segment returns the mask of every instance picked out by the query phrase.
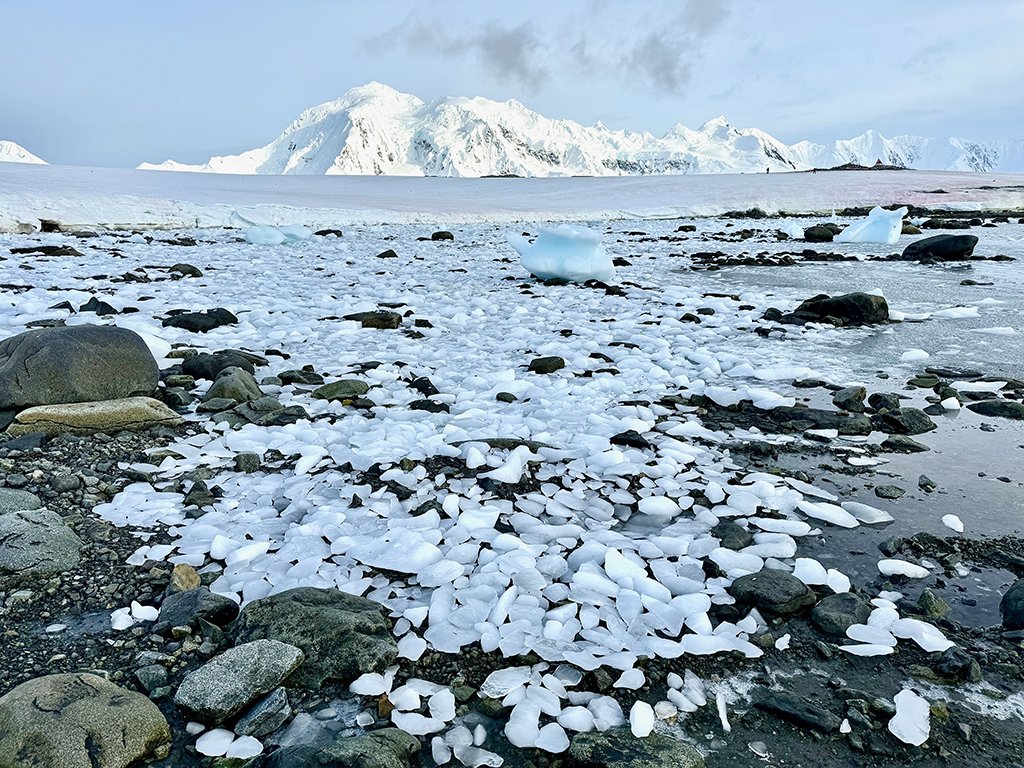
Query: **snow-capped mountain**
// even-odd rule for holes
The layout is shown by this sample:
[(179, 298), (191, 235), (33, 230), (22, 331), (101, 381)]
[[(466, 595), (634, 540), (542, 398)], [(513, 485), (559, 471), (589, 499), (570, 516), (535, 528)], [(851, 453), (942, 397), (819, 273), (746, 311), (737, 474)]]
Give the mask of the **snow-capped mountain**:
[(13, 142), (9, 141), (0, 140), (0, 162), (40, 164), (46, 164), (46, 162), (19, 145)]
[(599, 123), (591, 128), (569, 120), (549, 119), (515, 101), (498, 102), (482, 98), (451, 97), (428, 103), (378, 83), (370, 83), (302, 113), (279, 137), (266, 146), (235, 155), (213, 157), (203, 165), (187, 165), (170, 160), (159, 164), (142, 163), (139, 169), (245, 174), (311, 174), (408, 175), (477, 177), (491, 175), (540, 176), (594, 176), (806, 170), (852, 163), (871, 166), (880, 159), (884, 164), (917, 168), (974, 171), (1024, 171), (1024, 140), (977, 143), (959, 139), (934, 139), (912, 136), (884, 137), (871, 131), (853, 139), (823, 145), (805, 141), (789, 146), (758, 129), (736, 129), (720, 116), (693, 130), (678, 124), (660, 139), (646, 132), (610, 130)]

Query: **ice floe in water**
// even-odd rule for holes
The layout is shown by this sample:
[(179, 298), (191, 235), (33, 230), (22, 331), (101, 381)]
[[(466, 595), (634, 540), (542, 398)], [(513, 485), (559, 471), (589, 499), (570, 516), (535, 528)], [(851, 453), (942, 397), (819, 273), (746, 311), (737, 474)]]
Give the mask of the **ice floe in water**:
[(876, 243), (893, 245), (897, 243), (902, 231), (902, 221), (909, 209), (903, 208), (892, 211), (876, 206), (869, 213), (867, 218), (849, 225), (835, 237), (835, 242), (846, 243)]
[(559, 227), (542, 229), (532, 244), (522, 235), (509, 233), (508, 241), (519, 254), (523, 267), (535, 276), (544, 279), (561, 279), (577, 282), (593, 279), (607, 282), (616, 278), (611, 256), (604, 250), (599, 233), (583, 228), (564, 225)]

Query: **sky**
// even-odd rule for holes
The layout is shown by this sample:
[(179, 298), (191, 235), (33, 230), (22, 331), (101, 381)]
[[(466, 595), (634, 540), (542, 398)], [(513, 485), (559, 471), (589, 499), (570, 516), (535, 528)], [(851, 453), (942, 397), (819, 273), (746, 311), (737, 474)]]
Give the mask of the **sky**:
[(547, 116), (661, 134), (679, 122), (693, 128), (721, 114), (737, 127), (758, 127), (786, 142), (848, 138), (867, 130), (977, 139), (1024, 137), (1024, 0), (859, 0), (855, 3), (796, 0), (522, 0), (516, 2), (359, 0), (177, 0), (173, 3), (132, 0), (19, 0), (0, 7), (0, 138), (14, 141), (51, 163), (122, 167), (169, 159), (192, 163), (268, 144), (304, 109), (339, 97), (351, 88), (376, 80), (428, 101), (450, 95), (514, 99)]

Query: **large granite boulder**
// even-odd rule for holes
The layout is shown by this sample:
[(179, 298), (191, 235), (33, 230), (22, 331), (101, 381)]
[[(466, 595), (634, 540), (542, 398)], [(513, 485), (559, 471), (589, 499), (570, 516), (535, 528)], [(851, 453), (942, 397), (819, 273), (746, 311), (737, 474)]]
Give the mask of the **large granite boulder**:
[(109, 400), (154, 393), (158, 384), (158, 366), (144, 340), (135, 331), (111, 326), (84, 325), (33, 330), (0, 341), (0, 410), (24, 408), (41, 405)]
[(816, 596), (804, 583), (790, 573), (778, 570), (764, 569), (759, 572), (742, 576), (736, 579), (727, 590), (739, 604), (755, 607), (760, 611), (778, 615), (791, 615), (815, 604)]
[(171, 734), (167, 722), (156, 705), (143, 695), (119, 687), (98, 676), (86, 673), (48, 675), (24, 682), (0, 698), (0, 768), (125, 768), (148, 756), (165, 757)]
[(349, 681), (366, 672), (381, 671), (397, 657), (397, 648), (380, 605), (370, 600), (331, 589), (301, 587), (254, 601), (245, 606), (232, 628), (237, 643), (264, 638), (276, 640), (301, 648), (305, 655), (305, 662), (290, 676), (289, 685), (317, 689), (327, 680)]
[(78, 565), (83, 543), (55, 512), (44, 509), (33, 509), (0, 514), (0, 578), (12, 574), (20, 576), (47, 576), (69, 570)]
[(943, 234), (929, 237), (910, 243), (904, 250), (898, 260), (916, 261), (928, 260), (941, 261), (953, 261), (968, 260), (972, 258), (974, 249), (979, 240), (977, 236), (971, 235), (947, 235)]
[(889, 312), (887, 303), (884, 297), (860, 292), (856, 292), (832, 297), (825, 294), (818, 295), (804, 301), (791, 313), (783, 317), (782, 322), (804, 323), (809, 322), (826, 323), (842, 326), (855, 326), (885, 323), (889, 321)]
[(7, 432), (15, 436), (32, 433), (41, 433), (49, 435), (66, 434), (88, 435), (99, 432), (140, 431), (159, 426), (174, 426), (183, 422), (182, 417), (157, 400), (146, 397), (132, 397), (115, 400), (108, 400), (95, 402), (37, 406), (19, 412), (14, 422), (8, 427)]

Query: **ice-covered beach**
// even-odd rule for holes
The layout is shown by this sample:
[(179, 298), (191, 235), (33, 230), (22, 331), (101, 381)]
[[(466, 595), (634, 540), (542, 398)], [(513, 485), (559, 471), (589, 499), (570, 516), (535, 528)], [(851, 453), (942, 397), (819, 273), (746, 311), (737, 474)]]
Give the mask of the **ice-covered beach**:
[[(0, 450), (6, 490), (32, 493), (49, 509), (66, 511), (83, 548), (71, 575), (90, 568), (110, 578), (108, 592), (91, 589), (75, 574), (52, 593), (0, 584), (17, 637), (5, 651), (4, 689), (42, 664), (69, 671), (107, 653), (169, 718), (177, 755), (256, 757), (273, 766), (336, 734), (372, 740), (388, 724), (402, 732), (379, 749), (438, 765), (588, 764), (584, 749), (658, 750), (665, 764), (714, 766), (768, 758), (829, 764), (940, 764), (951, 753), (979, 765), (1006, 764), (997, 744), (1023, 734), (1019, 640), (998, 605), (1024, 563), (1020, 537), (1024, 303), (1024, 177), (910, 171), (604, 179), (455, 179), (238, 177), (0, 165), (0, 337), (89, 325), (137, 332), (161, 368), (158, 398), (182, 423), (141, 434), (40, 438), (28, 427)], [(615, 265), (615, 279), (579, 284), (534, 279), (507, 240), (562, 222), (594, 231)], [(875, 204), (913, 206), (907, 220), (925, 228), (889, 244), (804, 241), (783, 236), (823, 222), (846, 228)], [(791, 317), (806, 298), (855, 292), (887, 299), (885, 317), (865, 323)], [(208, 693), (244, 668), (253, 642), (278, 642), (302, 652), (225, 699)], [(937, 234), (974, 234), (973, 260), (894, 261), (909, 244)], [(256, 225), (332, 230), (274, 246), (248, 242), (246, 232)], [(993, 751), (965, 741), (963, 725)], [(61, 231), (34, 232), (44, 218)]]

